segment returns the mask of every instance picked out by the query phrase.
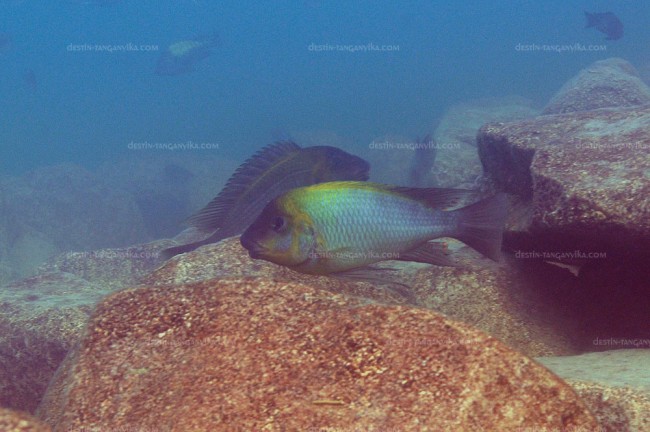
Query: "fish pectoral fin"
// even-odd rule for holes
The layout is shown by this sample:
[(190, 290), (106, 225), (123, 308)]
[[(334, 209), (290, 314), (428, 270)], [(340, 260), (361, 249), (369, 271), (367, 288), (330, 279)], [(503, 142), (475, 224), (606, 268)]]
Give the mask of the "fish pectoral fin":
[(328, 276), (346, 281), (355, 282), (364, 282), (380, 286), (386, 287), (391, 291), (402, 297), (408, 302), (412, 304), (416, 304), (416, 299), (409, 285), (387, 278), (390, 276), (394, 276), (398, 274), (399, 270), (391, 267), (384, 267), (367, 266), (339, 272), (328, 274)]
[(396, 260), (422, 263), (426, 264), (430, 264), (438, 266), (457, 267), (463, 267), (462, 263), (458, 261), (454, 258), (449, 250), (446, 242), (427, 242), (411, 250), (404, 253), (400, 253), (398, 258)]

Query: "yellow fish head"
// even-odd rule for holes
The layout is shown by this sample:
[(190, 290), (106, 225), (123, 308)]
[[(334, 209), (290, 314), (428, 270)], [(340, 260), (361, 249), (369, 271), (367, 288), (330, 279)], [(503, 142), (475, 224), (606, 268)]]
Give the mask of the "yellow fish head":
[(243, 247), (247, 249), (251, 258), (269, 261), (279, 265), (291, 267), (297, 266), (311, 259), (316, 243), (316, 237), (312, 222), (308, 215), (300, 211), (292, 204), (290, 199), (279, 198), (269, 203), (251, 226), (242, 235), (240, 241)]

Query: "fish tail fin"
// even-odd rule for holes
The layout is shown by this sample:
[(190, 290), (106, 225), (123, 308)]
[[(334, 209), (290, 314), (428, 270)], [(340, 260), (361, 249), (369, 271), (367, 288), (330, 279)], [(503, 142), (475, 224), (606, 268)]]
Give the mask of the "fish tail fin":
[(499, 261), (501, 253), (502, 236), (507, 216), (508, 202), (505, 194), (499, 194), (455, 211), (458, 215), (458, 220), (457, 231), (454, 237), (476, 250), (485, 256), (495, 261)]
[(594, 26), (596, 25), (595, 18), (595, 14), (584, 11), (586, 19), (587, 20), (585, 28), (589, 28)]

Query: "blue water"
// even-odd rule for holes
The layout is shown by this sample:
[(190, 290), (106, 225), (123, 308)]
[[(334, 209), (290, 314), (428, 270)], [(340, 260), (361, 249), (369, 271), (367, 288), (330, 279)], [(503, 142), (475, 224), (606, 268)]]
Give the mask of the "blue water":
[[(423, 136), (451, 104), (476, 98), (517, 94), (543, 105), (566, 80), (597, 59), (620, 56), (636, 64), (650, 61), (649, 2), (600, 1), (479, 1), (449, 2), (322, 1), (314, 0), (261, 2), (190, 0), (126, 0), (104, 7), (84, 1), (0, 0), (0, 31), (12, 35), (12, 45), (0, 53), (0, 174), (17, 174), (40, 166), (70, 161), (90, 168), (128, 154), (130, 142), (217, 142), (223, 157), (240, 160), (271, 141), (279, 131), (286, 136), (307, 131), (331, 131), (360, 147), (383, 134)], [(210, 56), (197, 64), (195, 72), (178, 76), (158, 76), (153, 73), (159, 55), (170, 43), (217, 31), (221, 41)], [(603, 34), (585, 27), (584, 11), (614, 11), (625, 24), (625, 36), (620, 41), (605, 41)], [(606, 44), (606, 50), (594, 52), (520, 52), (516, 44), (539, 44)], [(68, 51), (69, 44), (158, 45), (158, 51)], [(308, 47), (322, 44), (398, 46), (399, 50), (364, 52), (316, 52)], [(32, 87), (22, 79), (27, 70), (33, 70), (38, 84)]]

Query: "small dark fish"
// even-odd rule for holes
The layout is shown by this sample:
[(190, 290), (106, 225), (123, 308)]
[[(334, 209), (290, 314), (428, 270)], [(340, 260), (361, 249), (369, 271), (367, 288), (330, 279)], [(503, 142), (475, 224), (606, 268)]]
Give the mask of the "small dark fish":
[(202, 245), (214, 243), (225, 238), (241, 234), (257, 217), (267, 203), (277, 196), (297, 187), (338, 180), (349, 180), (366, 181), (369, 177), (369, 164), (364, 160), (335, 147), (325, 146), (302, 148), (289, 140), (267, 146), (243, 163), (230, 178), (221, 192), (204, 208), (188, 220), (189, 224), (202, 231), (214, 233), (209, 237), (201, 241), (164, 250), (161, 256), (166, 259), (178, 254), (191, 251)]
[(410, 168), (409, 169), (409, 185), (413, 187), (426, 187), (431, 186), (431, 170), (435, 162), (437, 150), (434, 141), (428, 134), (423, 140), (416, 140), (416, 146)]
[(617, 16), (613, 12), (597, 13), (590, 13), (585, 11), (586, 20), (587, 20), (586, 28), (594, 27), (599, 31), (607, 35), (606, 40), (617, 40), (624, 36), (624, 28), (623, 24)]
[(272, 200), (240, 238), (240, 242), (252, 258), (266, 260), (301, 273), (323, 275), (341, 275), (352, 270), (358, 270), (383, 260), (398, 260), (439, 264), (439, 248), (428, 241), (443, 237), (454, 237), (491, 259), (499, 260), (504, 226), (507, 215), (507, 201), (505, 195), (501, 194), (456, 210), (446, 211), (473, 191), (457, 189), (415, 188), (398, 187), (367, 182), (337, 181), (296, 188)]
[(31, 69), (27, 69), (22, 75), (23, 81), (26, 87), (31, 91), (36, 91), (38, 87), (38, 84), (35, 72)]
[(202, 36), (189, 40), (180, 41), (172, 44), (162, 53), (158, 60), (155, 72), (158, 75), (174, 76), (193, 72), (195, 64), (209, 56), (213, 47), (217, 46), (219, 40), (217, 35)]

